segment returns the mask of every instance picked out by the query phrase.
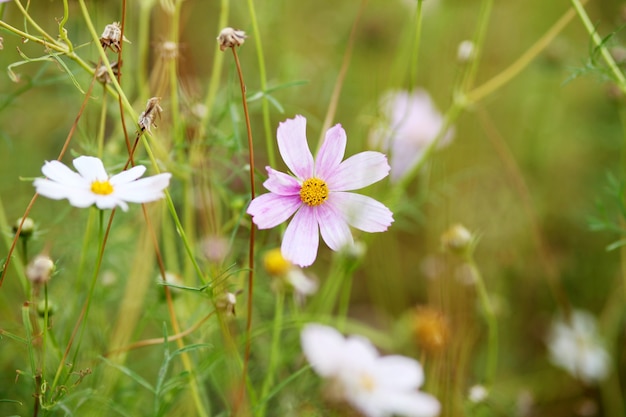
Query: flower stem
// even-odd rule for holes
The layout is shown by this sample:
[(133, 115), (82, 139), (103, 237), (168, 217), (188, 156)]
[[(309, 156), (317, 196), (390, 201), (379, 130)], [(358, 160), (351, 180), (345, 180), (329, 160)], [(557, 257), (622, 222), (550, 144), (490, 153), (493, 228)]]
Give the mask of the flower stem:
[(614, 60), (612, 56), (606, 47), (605, 42), (598, 33), (595, 28), (584, 8), (583, 5), (586, 1), (574, 0), (570, 0), (575, 10), (588, 32), (596, 46), (599, 50), (606, 63), (613, 74), (616, 82), (623, 93), (626, 93), (626, 79)]
[(488, 347), (487, 358), (485, 370), (485, 385), (491, 387), (494, 381), (497, 366), (498, 352), (498, 333), (496, 316), (491, 302), (481, 273), (477, 266), (473, 256), (472, 251), (468, 251), (466, 261), (474, 278), (476, 283), (476, 287), (485, 318), (488, 329)]
[[(252, 308), (253, 304), (254, 270), (255, 224), (251, 221), (250, 226), (248, 268), (249, 266), (248, 281), (248, 292), (246, 326), (245, 351), (244, 355), (241, 391), (235, 409), (239, 407), (243, 399), (245, 384), (247, 377), (251, 345)], [(245, 117), (247, 132), (249, 152), (250, 192), (251, 200), (255, 199), (255, 171), (254, 162), (253, 141), (246, 96), (246, 89), (242, 71), (235, 45), (231, 46), (239, 78), (242, 96), (242, 103)]]
[(553, 26), (513, 63), (503, 71), (486, 82), (467, 93), (466, 99), (468, 103), (474, 103), (478, 102), (498, 89), (511, 80), (530, 64), (556, 37), (565, 27), (575, 15), (574, 10), (570, 8)]
[(409, 68), (408, 87), (409, 92), (414, 90), (417, 78), (419, 57), (419, 48), (421, 40), (423, 8), (423, 0), (417, 0), (417, 3), (415, 17), (415, 29), (412, 48), (411, 49), (411, 55)]
[(265, 95), (267, 91), (267, 79), (265, 62), (259, 27), (254, 6), (253, 0), (248, 0), (247, 2), (250, 15), (257, 56), (259, 67), (260, 86), (263, 93), (261, 101), (265, 138), (268, 161), (270, 166), (276, 166), (275, 161), (274, 141), (271, 129), (271, 124), (269, 112), (269, 103)]
[(267, 409), (267, 397), (274, 382), (274, 377), (278, 364), (278, 360), (281, 356), (281, 350), (280, 337), (283, 324), (284, 311), (285, 295), (285, 291), (279, 291), (275, 298), (276, 300), (274, 316), (271, 346), (269, 362), (264, 382), (261, 390), (260, 399), (262, 402), (258, 413), (258, 417), (264, 417)]

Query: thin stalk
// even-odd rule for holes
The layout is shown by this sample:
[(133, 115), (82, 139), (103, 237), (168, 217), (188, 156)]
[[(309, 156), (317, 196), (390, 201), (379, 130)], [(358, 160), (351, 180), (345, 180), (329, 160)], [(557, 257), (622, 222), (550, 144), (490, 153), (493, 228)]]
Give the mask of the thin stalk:
[[(510, 81), (515, 77), (524, 69), (549, 45), (571, 20), (575, 16), (575, 12), (571, 7), (563, 16), (552, 25), (544, 35), (540, 38), (525, 52), (514, 62), (504, 70), (483, 84), (470, 91), (465, 98), (468, 103), (476, 103), (492, 93)], [(586, 3), (586, 0), (581, 3)]]
[(472, 254), (468, 254), (466, 261), (475, 280), (480, 303), (482, 307), (488, 329), (488, 347), (487, 358), (485, 370), (485, 385), (491, 387), (494, 382), (497, 367), (498, 351), (498, 337), (497, 320), (483, 279)]
[(481, 50), (483, 49), (485, 37), (493, 6), (493, 0), (483, 0), (481, 6), (477, 28), (473, 41), (474, 45), (474, 50), (472, 62), (466, 73), (462, 84), (463, 86), (463, 91), (468, 91), (474, 83), (480, 61)]
[(332, 92), (327, 112), (326, 113), (322, 127), (316, 149), (316, 153), (318, 152), (323, 142), (327, 130), (330, 128), (336, 113), (343, 85), (351, 59), (354, 45), (357, 33), (357, 29), (364, 9), (367, 2), (367, 0), (362, 0), (356, 17), (353, 23), (349, 37), (348, 44), (345, 51), (339, 73)]
[(258, 22), (257, 19), (253, 0), (248, 0), (247, 3), (249, 11), (257, 53), (259, 68), (260, 87), (263, 94), (261, 101), (265, 140), (269, 166), (276, 166), (275, 161), (274, 141), (271, 129), (271, 125), (269, 111), (269, 103), (265, 95), (267, 91), (267, 79), (265, 61)]
[[(247, 378), (251, 345), (252, 309), (253, 304), (254, 282), (254, 263), (255, 233), (256, 227), (252, 221), (250, 225), (248, 268), (249, 266), (248, 281), (248, 295), (247, 306), (246, 329), (246, 337), (240, 398), (243, 402), (243, 396)], [(253, 142), (252, 134), (246, 95), (246, 88), (241, 67), (235, 46), (231, 46), (240, 83), (242, 98), (242, 102), (245, 118), (247, 133), (249, 153), (250, 191), (251, 200), (255, 199), (255, 172)], [(239, 407), (238, 403), (235, 408)]]
[(585, 10), (583, 6), (586, 1), (575, 0), (571, 0), (571, 2), (578, 15), (596, 46), (599, 49), (602, 56), (615, 78), (615, 80), (623, 93), (626, 93), (626, 79), (614, 60), (612, 56), (606, 47), (602, 38), (598, 33)]
[(261, 389), (260, 399), (263, 403), (258, 414), (259, 417), (264, 417), (267, 410), (268, 395), (274, 383), (274, 379), (281, 354), (281, 348), (280, 337), (283, 324), (285, 297), (285, 291), (279, 291), (275, 298), (276, 302), (272, 330), (272, 338), (271, 342), (269, 363), (266, 372), (266, 376)]
[(411, 50), (411, 54), (409, 68), (408, 88), (409, 92), (413, 91), (417, 79), (419, 56), (419, 49), (421, 40), (422, 26), (422, 16), (423, 0), (417, 0), (415, 19), (415, 31), (413, 37), (413, 44)]

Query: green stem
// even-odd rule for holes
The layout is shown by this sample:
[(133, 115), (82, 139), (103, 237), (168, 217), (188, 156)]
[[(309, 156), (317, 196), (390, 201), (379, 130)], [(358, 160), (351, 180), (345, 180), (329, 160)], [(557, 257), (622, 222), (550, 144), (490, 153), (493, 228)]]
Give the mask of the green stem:
[(102, 98), (100, 115), (99, 126), (97, 137), (97, 156), (102, 159), (104, 146), (104, 141), (106, 122), (107, 100), (107, 95), (103, 93), (103, 98)]
[(259, 417), (264, 417), (267, 409), (267, 396), (274, 383), (274, 378), (277, 369), (281, 351), (281, 347), (280, 338), (283, 325), (285, 297), (285, 292), (281, 290), (275, 297), (276, 301), (274, 317), (270, 355), (268, 368), (266, 372), (266, 376), (261, 390), (260, 399), (263, 402), (260, 410), (258, 414)]
[(419, 56), (419, 50), (421, 39), (423, 15), (422, 11), (423, 1), (425, 0), (417, 0), (417, 4), (415, 18), (415, 28), (413, 46), (411, 50), (411, 57), (410, 62), (409, 73), (408, 88), (409, 92), (413, 91), (417, 79)]
[(484, 40), (486, 35), (487, 29), (493, 6), (493, 0), (483, 0), (479, 16), (479, 20), (473, 42), (474, 44), (474, 52), (471, 64), (465, 75), (463, 83), (463, 91), (468, 91), (474, 83), (480, 61), (480, 57), (481, 51), (484, 45)]
[(606, 48), (603, 40), (596, 30), (584, 8), (583, 3), (579, 0), (570, 0), (573, 6), (595, 44), (599, 50), (606, 63), (613, 74), (618, 85), (622, 92), (626, 93), (626, 79), (614, 60), (607, 48)]
[(491, 387), (495, 379), (495, 375), (497, 367), (498, 351), (498, 337), (497, 320), (482, 276), (474, 260), (473, 255), (469, 254), (465, 259), (476, 282), (476, 287), (487, 325), (488, 329), (488, 349), (485, 373), (485, 382), (486, 386)]
[(276, 166), (275, 160), (274, 141), (271, 129), (271, 124), (269, 110), (269, 103), (265, 95), (267, 91), (267, 79), (265, 62), (259, 27), (254, 6), (253, 0), (247, 0), (253, 32), (259, 67), (260, 86), (263, 93), (261, 101), (265, 138), (268, 161), (270, 166)]

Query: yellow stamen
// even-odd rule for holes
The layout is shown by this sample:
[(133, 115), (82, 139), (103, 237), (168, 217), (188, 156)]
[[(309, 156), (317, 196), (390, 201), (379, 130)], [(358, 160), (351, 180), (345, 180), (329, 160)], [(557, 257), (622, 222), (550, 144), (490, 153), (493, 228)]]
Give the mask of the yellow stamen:
[(310, 178), (303, 182), (300, 192), (300, 197), (302, 202), (310, 206), (317, 206), (323, 204), (326, 199), (328, 198), (329, 192), (327, 184), (323, 180), (316, 178)]
[(92, 182), (91, 189), (92, 192), (96, 194), (103, 195), (108, 195), (112, 193), (113, 193), (113, 186), (109, 183), (108, 179), (104, 181), (96, 181)]
[(360, 376), (360, 381), (359, 381), (361, 385), (366, 391), (370, 392), (374, 391), (376, 385), (374, 379), (368, 374), (364, 374)]

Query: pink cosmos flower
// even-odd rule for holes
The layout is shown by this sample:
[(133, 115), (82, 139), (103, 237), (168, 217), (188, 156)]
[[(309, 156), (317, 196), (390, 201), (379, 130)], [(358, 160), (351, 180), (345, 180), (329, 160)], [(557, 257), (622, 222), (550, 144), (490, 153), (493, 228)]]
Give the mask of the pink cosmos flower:
[[(392, 91), (385, 94), (381, 100), (382, 121), (372, 131), (369, 138), (370, 146), (391, 153), (390, 160), (391, 169), (390, 180), (396, 182), (408, 173), (422, 158), (426, 149), (433, 141), (443, 127), (444, 120), (426, 91), (418, 89), (412, 93), (405, 91)], [(455, 131), (450, 127), (437, 145), (443, 147), (451, 143)]]
[(284, 234), (281, 250), (285, 259), (302, 267), (311, 265), (315, 260), (319, 244), (319, 233), (333, 251), (354, 243), (349, 226), (368, 232), (383, 232), (393, 223), (392, 212), (385, 206), (372, 198), (349, 192), (375, 183), (388, 175), (390, 168), (383, 153), (368, 151), (357, 154), (343, 161), (347, 140), (345, 130), (338, 124), (328, 130), (315, 161), (308, 146), (306, 135), (306, 119), (300, 115), (279, 124), (277, 135), (280, 154), (293, 176), (266, 167), (269, 177), (262, 185), (271, 192), (254, 198), (247, 211), (260, 229), (272, 228), (293, 217)]

